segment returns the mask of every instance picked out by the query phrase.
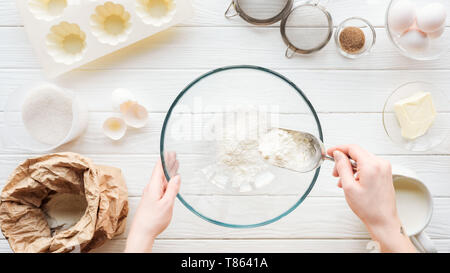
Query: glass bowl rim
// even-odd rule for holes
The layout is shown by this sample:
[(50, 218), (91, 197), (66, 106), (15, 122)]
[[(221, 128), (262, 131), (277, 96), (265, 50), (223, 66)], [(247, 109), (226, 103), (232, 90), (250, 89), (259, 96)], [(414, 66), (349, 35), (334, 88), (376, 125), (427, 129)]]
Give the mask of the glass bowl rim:
[[(291, 81), (279, 73), (261, 66), (247, 65), (235, 65), (231, 66), (226, 66), (211, 70), (198, 77), (187, 85), (176, 97), (169, 109), (164, 120), (160, 140), (160, 156), (165, 177), (170, 182), (170, 176), (166, 167), (164, 156), (164, 142), (167, 126), (173, 110), (180, 100), (195, 84), (209, 76), (218, 73), (229, 70), (246, 69), (252, 69), (268, 73), (279, 78), (291, 86), (300, 96), (308, 106), (312, 113), (316, 122), (318, 128), (320, 140), (323, 142), (323, 134), (321, 125), (316, 111), (309, 100), (300, 88), (298, 87)], [(178, 193), (177, 197), (184, 206), (193, 213), (204, 220), (217, 225), (230, 228), (254, 228), (270, 224), (277, 221), (290, 213), (298, 207), (310, 193), (317, 179), (320, 172), (320, 167), (316, 169), (316, 170), (313, 178), (308, 188), (296, 203), (280, 215), (268, 220), (263, 221), (255, 224), (244, 224), (246, 225), (225, 223), (206, 216), (196, 210)]]

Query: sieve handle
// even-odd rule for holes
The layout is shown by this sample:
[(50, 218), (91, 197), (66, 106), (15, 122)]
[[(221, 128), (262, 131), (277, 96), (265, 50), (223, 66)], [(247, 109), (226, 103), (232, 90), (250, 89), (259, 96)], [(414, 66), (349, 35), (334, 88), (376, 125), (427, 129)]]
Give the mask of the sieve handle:
[(310, 1), (305, 1), (308, 3), (314, 5), (320, 5), (324, 7), (328, 5), (329, 1), (330, 0), (308, 0)]
[(285, 57), (290, 59), (291, 58), (295, 55), (295, 51), (293, 50), (288, 46), (285, 52)]
[[(231, 2), (224, 14), (227, 19), (230, 18), (237, 16), (238, 14), (236, 10), (236, 8), (234, 2), (235, 1), (231, 1)], [(230, 13), (232, 12), (233, 9), (234, 11), (234, 13)]]

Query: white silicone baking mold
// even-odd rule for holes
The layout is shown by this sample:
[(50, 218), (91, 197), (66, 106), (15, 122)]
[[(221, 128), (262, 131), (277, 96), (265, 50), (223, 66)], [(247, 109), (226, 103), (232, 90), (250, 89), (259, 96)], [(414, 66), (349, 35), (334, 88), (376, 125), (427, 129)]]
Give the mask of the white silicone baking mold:
[(22, 16), (27, 33), (47, 76), (53, 78), (136, 42), (190, 18), (193, 14), (193, 9), (190, 0), (16, 0)]

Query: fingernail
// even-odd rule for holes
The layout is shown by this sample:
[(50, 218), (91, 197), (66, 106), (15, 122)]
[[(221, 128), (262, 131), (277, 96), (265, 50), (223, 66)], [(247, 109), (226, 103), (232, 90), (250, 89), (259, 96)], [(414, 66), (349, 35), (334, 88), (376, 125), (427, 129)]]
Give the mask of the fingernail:
[(341, 152), (337, 150), (333, 152), (333, 156), (335, 160), (339, 160), (343, 159), (344, 154)]

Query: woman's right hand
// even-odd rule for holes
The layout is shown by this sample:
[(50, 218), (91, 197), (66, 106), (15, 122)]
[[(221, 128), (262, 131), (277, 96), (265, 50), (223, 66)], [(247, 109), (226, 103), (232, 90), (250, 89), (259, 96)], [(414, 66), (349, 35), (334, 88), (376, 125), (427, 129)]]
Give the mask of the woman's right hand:
[[(366, 226), (374, 240), (380, 243), (382, 252), (415, 252), (416, 250), (407, 236), (403, 232), (402, 226), (397, 212), (395, 196), (395, 191), (393, 185), (391, 166), (389, 162), (374, 155), (356, 145), (344, 145), (332, 148), (328, 150), (328, 154), (334, 157), (335, 161), (335, 165), (332, 176), (339, 177), (338, 186), (342, 188), (347, 202), (350, 207)], [(357, 164), (357, 171), (355, 175), (349, 158), (353, 159)]]

